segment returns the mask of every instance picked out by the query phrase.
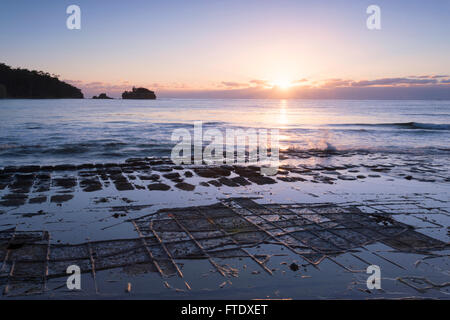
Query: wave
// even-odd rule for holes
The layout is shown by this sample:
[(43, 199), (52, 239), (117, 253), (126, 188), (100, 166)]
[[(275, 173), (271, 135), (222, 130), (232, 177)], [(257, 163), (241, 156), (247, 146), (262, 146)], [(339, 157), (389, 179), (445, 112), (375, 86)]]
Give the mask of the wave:
[(352, 127), (356, 126), (361, 127), (369, 127), (374, 128), (372, 127), (388, 128), (407, 129), (414, 130), (412, 129), (427, 130), (437, 130), (450, 131), (450, 124), (439, 124), (431, 123), (409, 122), (402, 123), (378, 123), (374, 124), (366, 123), (367, 124), (362, 123), (346, 124), (332, 124), (328, 126), (345, 127)]
[(294, 145), (290, 145), (285, 151), (280, 152), (297, 153), (303, 153), (312, 154), (319, 153), (340, 154), (394, 154), (398, 155), (401, 154), (407, 154), (416, 156), (433, 155), (450, 155), (450, 148), (438, 147), (409, 147), (387, 146), (365, 147), (336, 147), (330, 143), (325, 142), (314, 146), (303, 147)]
[(10, 149), (17, 148), (17, 145), (13, 144), (0, 144), (0, 150), (6, 150)]

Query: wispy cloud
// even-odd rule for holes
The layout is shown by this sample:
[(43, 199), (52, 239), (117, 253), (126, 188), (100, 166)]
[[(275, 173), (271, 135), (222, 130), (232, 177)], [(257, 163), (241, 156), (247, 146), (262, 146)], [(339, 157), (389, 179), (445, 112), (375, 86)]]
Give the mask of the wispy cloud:
[(405, 78), (385, 78), (373, 80), (365, 80), (353, 82), (350, 84), (353, 86), (383, 86), (390, 85), (388, 86), (407, 85), (418, 85), (431, 84), (435, 84), (438, 82), (437, 80), (432, 78), (422, 79), (415, 79), (409, 78), (403, 77)]
[(231, 88), (238, 88), (247, 87), (249, 86), (248, 83), (233, 82), (227, 81), (222, 81), (221, 84), (221, 86), (223, 86)]
[(426, 78), (424, 79), (429, 78), (434, 79), (445, 78), (449, 78), (450, 76), (450, 75), (422, 75), (420, 76), (411, 76), (408, 78)]
[(265, 87), (270, 86), (270, 85), (269, 81), (265, 80), (258, 79), (254, 79), (249, 81), (250, 84), (253, 85), (260, 87)]
[(352, 80), (347, 80), (337, 78), (333, 79), (327, 79), (319, 86), (325, 88), (338, 87), (342, 87), (349, 86), (352, 84)]

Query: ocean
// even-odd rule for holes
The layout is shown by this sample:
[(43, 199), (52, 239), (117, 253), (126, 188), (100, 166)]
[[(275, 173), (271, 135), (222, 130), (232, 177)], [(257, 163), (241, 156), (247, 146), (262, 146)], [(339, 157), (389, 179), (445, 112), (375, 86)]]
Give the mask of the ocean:
[(227, 128), (279, 129), (281, 149), (292, 148), (300, 150), (314, 150), (331, 149), (344, 152), (357, 150), (366, 152), (445, 156), (450, 155), (450, 101), (326, 100), (188, 99), (128, 100), (65, 100), (5, 100), (0, 100), (0, 166), (12, 165), (117, 162), (133, 157), (168, 156), (175, 143), (171, 141), (172, 132), (179, 128), (193, 129), (194, 122), (202, 121), (204, 130), (215, 127), (224, 133)]

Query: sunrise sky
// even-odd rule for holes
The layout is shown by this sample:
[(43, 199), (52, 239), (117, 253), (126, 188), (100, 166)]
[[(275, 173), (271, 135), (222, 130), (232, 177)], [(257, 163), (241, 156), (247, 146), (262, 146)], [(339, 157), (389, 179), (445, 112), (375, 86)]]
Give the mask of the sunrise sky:
[[(1, 0), (0, 5), (0, 61), (12, 66), (48, 71), (82, 89), (87, 97), (104, 92), (115, 97), (132, 86), (144, 86), (154, 90), (162, 97), (274, 98), (450, 98), (450, 1), (372, 1), (230, 0), (225, 1), (207, 0), (154, 0), (150, 1), (54, 0), (25, 1), (19, 0)], [(72, 3), (81, 7), (81, 30), (67, 30), (66, 25), (66, 7)], [(367, 30), (366, 25), (366, 9), (371, 3), (381, 6), (381, 30)]]

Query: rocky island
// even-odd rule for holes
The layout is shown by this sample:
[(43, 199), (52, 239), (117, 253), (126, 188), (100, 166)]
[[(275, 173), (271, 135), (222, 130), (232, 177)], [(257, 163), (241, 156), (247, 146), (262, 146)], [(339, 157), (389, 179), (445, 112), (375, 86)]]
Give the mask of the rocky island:
[(102, 93), (97, 96), (93, 96), (92, 99), (114, 99), (106, 95), (106, 93)]
[(58, 99), (67, 98), (82, 99), (83, 97), (81, 90), (69, 84), (58, 79), (58, 75), (52, 75), (42, 71), (30, 70), (19, 68), (12, 68), (4, 63), (0, 63), (0, 98), (19, 98), (42, 99)]
[(156, 96), (154, 92), (145, 88), (137, 88), (133, 87), (131, 91), (126, 91), (122, 93), (122, 99), (156, 99)]

